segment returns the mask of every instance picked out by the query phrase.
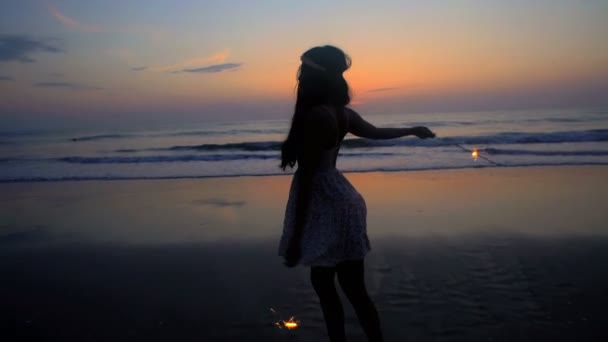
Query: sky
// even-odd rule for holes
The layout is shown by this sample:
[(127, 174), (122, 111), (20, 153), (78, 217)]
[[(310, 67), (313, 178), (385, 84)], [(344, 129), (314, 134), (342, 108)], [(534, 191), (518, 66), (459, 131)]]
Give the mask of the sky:
[(565, 1), (495, 1), (491, 0), (467, 1), (309, 1), (97, 0), (21, 0), (3, 2), (0, 14), (0, 118), (3, 131), (15, 128), (67, 125), (88, 125), (247, 120), (291, 117), (299, 56), (310, 47), (329, 44), (342, 48), (353, 60), (352, 68), (344, 74), (352, 89), (353, 106), (364, 114), (540, 108), (562, 108), (608, 106), (608, 0)]

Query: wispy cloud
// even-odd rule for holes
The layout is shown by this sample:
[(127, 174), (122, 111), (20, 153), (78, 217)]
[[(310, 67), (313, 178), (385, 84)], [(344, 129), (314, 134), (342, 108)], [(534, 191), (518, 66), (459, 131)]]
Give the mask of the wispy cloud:
[(68, 90), (83, 91), (99, 90), (104, 89), (99, 87), (85, 84), (70, 82), (66, 82), (53, 81), (49, 82), (40, 82), (33, 85), (37, 87), (48, 88), (55, 88)]
[(70, 17), (59, 11), (54, 5), (48, 4), (48, 8), (51, 15), (66, 27), (79, 31), (86, 32), (95, 32), (93, 33), (106, 32), (102, 27), (82, 23), (73, 18)]
[(177, 63), (156, 66), (152, 66), (148, 69), (151, 71), (160, 72), (177, 72), (181, 71), (185, 69), (192, 69), (198, 67), (202, 65), (217, 64), (223, 63), (227, 60), (231, 53), (230, 49), (226, 49), (210, 55), (188, 59)]
[(57, 21), (63, 25), (63, 26), (76, 31), (90, 33), (103, 33), (126, 34), (144, 35), (153, 41), (165, 41), (172, 36), (166, 29), (152, 26), (133, 25), (125, 27), (108, 27), (84, 23), (68, 15), (61, 11), (55, 6), (51, 4), (47, 4), (48, 13)]
[(368, 90), (367, 92), (381, 92), (395, 90), (400, 88), (397, 87), (385, 87), (381, 88), (376, 88)]
[(13, 77), (0, 75), (0, 81), (15, 81), (15, 79)]
[(37, 52), (57, 53), (65, 51), (54, 44), (59, 40), (55, 39), (38, 39), (24, 35), (14, 35), (0, 34), (0, 62), (6, 62), (15, 61), (23, 63), (31, 63), (36, 61), (30, 55)]
[(220, 64), (212, 65), (204, 67), (189, 69), (184, 69), (180, 70), (183, 72), (196, 73), (217, 73), (232, 70), (237, 70), (243, 64), (241, 63), (222, 63), (224, 64)]
[(242, 65), (242, 63), (227, 63), (226, 61), (230, 55), (230, 50), (226, 49), (207, 56), (192, 58), (176, 63), (163, 65), (135, 67), (130, 69), (134, 71), (141, 71), (146, 70), (154, 72), (168, 72), (173, 74), (184, 73), (217, 73), (227, 71), (234, 71), (239, 69)]

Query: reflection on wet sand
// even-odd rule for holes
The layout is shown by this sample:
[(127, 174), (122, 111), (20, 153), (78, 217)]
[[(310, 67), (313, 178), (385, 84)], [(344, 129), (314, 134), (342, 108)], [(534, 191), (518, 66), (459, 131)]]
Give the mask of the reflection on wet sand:
[[(1, 184), (0, 269), (4, 302), (0, 319), (12, 322), (19, 337), (37, 339), (52, 337), (66, 341), (87, 340), (255, 340), (276, 341), (294, 337), (303, 341), (325, 338), (323, 320), (306, 268), (286, 269), (275, 254), (290, 177), (246, 177), (225, 179)], [(482, 340), (537, 341), (606, 340), (604, 309), (608, 304), (608, 278), (604, 270), (608, 257), (607, 212), (602, 209), (608, 198), (604, 167), (568, 167), (467, 170), (430, 172), (347, 174), (366, 199), (369, 211), (369, 231), (373, 249), (366, 262), (368, 288), (377, 304), (388, 340)], [(277, 329), (269, 307), (291, 314), (304, 323), (297, 330)], [(346, 305), (347, 333), (353, 341), (362, 335), (351, 308)]]
[[(19, 337), (39, 340), (52, 336), (63, 341), (80, 341), (89, 337), (96, 340), (203, 340), (207, 341), (250, 340), (281, 341), (287, 333), (296, 335), (304, 341), (325, 338), (324, 325), (315, 294), (309, 284), (307, 269), (286, 269), (275, 256), (275, 242), (175, 244), (151, 246), (131, 246), (107, 244), (69, 243), (26, 248), (4, 241), (0, 254), (0, 270), (4, 276), (3, 289), (6, 294), (0, 319), (13, 322)], [(604, 309), (608, 303), (608, 280), (604, 270), (608, 257), (608, 238), (568, 237), (553, 239), (515, 235), (472, 235), (455, 237), (426, 237), (379, 239), (366, 263), (369, 292), (377, 304), (386, 336), (394, 340), (499, 340), (538, 341), (602, 340), (606, 338)], [(274, 316), (267, 310), (271, 307), (297, 317), (303, 326), (290, 332), (276, 329)], [(361, 333), (352, 309), (346, 305), (347, 333), (355, 341)]]

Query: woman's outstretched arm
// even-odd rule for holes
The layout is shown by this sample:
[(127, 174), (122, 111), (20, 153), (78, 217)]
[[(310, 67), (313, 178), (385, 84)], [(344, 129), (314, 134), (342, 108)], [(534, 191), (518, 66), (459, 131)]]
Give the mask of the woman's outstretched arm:
[(428, 138), (434, 138), (435, 134), (431, 130), (426, 127), (421, 126), (409, 128), (379, 128), (364, 120), (358, 113), (348, 107), (346, 110), (349, 120), (349, 132), (357, 136), (370, 139), (390, 139), (413, 135), (423, 139)]

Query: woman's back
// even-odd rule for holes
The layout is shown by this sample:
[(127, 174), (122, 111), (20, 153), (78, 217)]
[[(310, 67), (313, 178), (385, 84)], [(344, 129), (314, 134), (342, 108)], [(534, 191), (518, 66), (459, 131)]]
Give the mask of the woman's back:
[(303, 114), (301, 119), (302, 129), (295, 139), (298, 146), (297, 152), (298, 168), (314, 172), (320, 172), (335, 169), (341, 143), (348, 132), (348, 112), (343, 108), (337, 108), (325, 105), (315, 107)]

